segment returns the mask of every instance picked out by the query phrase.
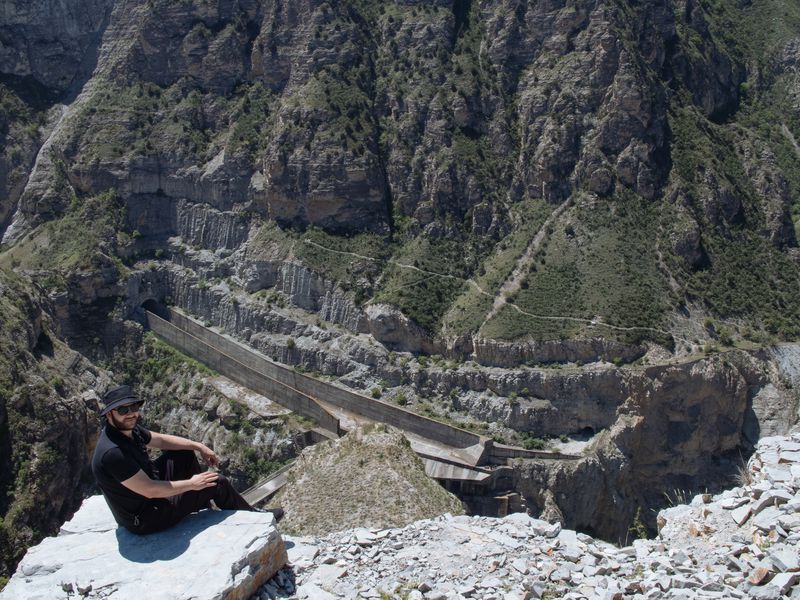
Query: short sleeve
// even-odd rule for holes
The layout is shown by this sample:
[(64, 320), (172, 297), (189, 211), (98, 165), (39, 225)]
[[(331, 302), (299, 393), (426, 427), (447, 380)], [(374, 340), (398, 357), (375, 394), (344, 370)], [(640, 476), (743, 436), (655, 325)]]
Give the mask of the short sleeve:
[(101, 462), (107, 474), (120, 483), (129, 479), (137, 473), (140, 469), (139, 465), (134, 461), (126, 457), (118, 447), (110, 448), (103, 456)]

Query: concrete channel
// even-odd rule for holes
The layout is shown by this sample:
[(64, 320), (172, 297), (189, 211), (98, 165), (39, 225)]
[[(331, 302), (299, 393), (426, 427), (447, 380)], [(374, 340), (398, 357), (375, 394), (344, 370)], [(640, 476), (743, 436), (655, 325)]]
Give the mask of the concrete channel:
[[(412, 448), (424, 461), (427, 474), (461, 497), (483, 498), (496, 509), (488, 506), (481, 508), (481, 512), (503, 513), (521, 509), (521, 505), (510, 490), (513, 482), (507, 462), (514, 458), (529, 458), (553, 460), (571, 460), (579, 457), (556, 452), (536, 451), (493, 443), (491, 439), (311, 377), (275, 363), (261, 353), (230, 337), (212, 330), (177, 309), (164, 307), (151, 300), (143, 305), (146, 324), (159, 338), (232, 380), (317, 423), (315, 439), (336, 438), (356, 426), (376, 422), (388, 424), (401, 429), (409, 440)], [(253, 503), (261, 503), (278, 491), (286, 481), (287, 466), (247, 490), (244, 496)]]

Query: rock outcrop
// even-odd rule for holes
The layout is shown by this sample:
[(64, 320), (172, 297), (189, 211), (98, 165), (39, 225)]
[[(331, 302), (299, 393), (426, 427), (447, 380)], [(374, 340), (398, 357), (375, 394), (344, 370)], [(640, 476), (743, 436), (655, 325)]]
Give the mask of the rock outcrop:
[(66, 93), (75, 78), (93, 62), (91, 52), (98, 41), (113, 4), (113, 0), (82, 0), (68, 4), (64, 3), (55, 4), (40, 0), (11, 4), (5, 7), (0, 28), (0, 36), (4, 41), (0, 49), (0, 72), (22, 79), (27, 78), (32, 92), (36, 94), (35, 86), (39, 86), (39, 94), (48, 90)]
[(0, 596), (3, 600), (29, 600), (78, 595), (83, 598), (125, 599), (143, 597), (165, 600), (245, 600), (287, 563), (285, 545), (271, 514), (242, 511), (203, 511), (189, 516), (176, 526), (164, 532), (143, 536), (138, 536), (118, 527), (103, 497), (94, 496), (86, 500), (72, 519), (63, 525), (59, 536), (48, 538), (29, 550)]
[(320, 537), (287, 537), (291, 567), (265, 586), (251, 600), (286, 598), (327, 600), (337, 598), (408, 598), (434, 600), (477, 598), (533, 599), (634, 598), (689, 600), (714, 598), (776, 600), (783, 597), (797, 598), (800, 575), (800, 520), (797, 515), (800, 502), (800, 433), (791, 438), (765, 438), (743, 472), (748, 484), (713, 496), (707, 493), (659, 513), (660, 534), (653, 539), (636, 539), (643, 531), (632, 526), (627, 545), (617, 547), (582, 533), (518, 513), (502, 518), (472, 517), (446, 515), (394, 529), (356, 529)]
[[(579, 461), (559, 464), (542, 461), (523, 461), (516, 465), (516, 488), (528, 499), (528, 506), (543, 514), (558, 514), (565, 526), (593, 532), (606, 539), (623, 540), (638, 510), (642, 512), (641, 520), (653, 530), (655, 522), (653, 509), (663, 505), (665, 496), (677, 489), (724, 489), (729, 483), (737, 464), (756, 440), (747, 438), (755, 420), (752, 411), (751, 383), (757, 383), (756, 363), (744, 354), (738, 360), (710, 359), (686, 365), (647, 369), (650, 378), (626, 373), (618, 388), (626, 389), (629, 395), (619, 405), (608, 407), (596, 397), (598, 412), (611, 419), (596, 430), (598, 434)], [(533, 410), (543, 420), (548, 413), (557, 420), (561, 410)]]
[(98, 401), (97, 389), (107, 389), (111, 375), (68, 347), (59, 337), (47, 298), (23, 279), (0, 270), (0, 515), (0, 573), (10, 574), (27, 547), (54, 532), (78, 507), (83, 497), (95, 483), (88, 467), (91, 450), (99, 433), (99, 422), (96, 416)]
[(342, 438), (305, 449), (287, 475), (288, 483), (279, 493), (276, 501), (287, 511), (282, 526), (288, 532), (319, 535), (360, 525), (379, 528), (404, 525), (418, 519), (447, 512), (458, 514), (464, 512), (459, 500), (426, 475), (424, 466), (401, 431), (382, 425), (355, 429)]
[[(101, 496), (91, 498), (60, 535), (31, 550), (0, 598), (48, 598), (69, 590), (87, 597), (124, 598), (146, 583), (148, 597), (182, 600), (190, 598), (292, 599), (377, 598), (381, 597), (437, 600), (475, 598), (537, 599), (549, 596), (568, 599), (595, 598), (711, 599), (718, 598), (772, 600), (795, 596), (800, 575), (800, 521), (797, 517), (800, 489), (800, 436), (764, 438), (741, 474), (740, 486), (715, 495), (704, 494), (658, 513), (659, 533), (654, 539), (635, 539), (631, 545), (615, 546), (582, 533), (520, 513), (501, 518), (443, 515), (398, 528), (358, 528), (316, 537), (278, 536), (269, 514), (205, 511), (189, 518), (169, 533), (137, 538), (116, 528)], [(235, 540), (245, 546), (240, 559), (230, 552)], [(290, 564), (265, 583), (261, 577), (280, 568), (288, 560)], [(634, 523), (630, 532), (632, 539), (642, 534), (641, 526)], [(118, 569), (112, 567), (115, 554), (126, 557)], [(82, 561), (79, 571), (69, 571), (72, 559)], [(224, 543), (228, 554), (223, 558), (216, 544)], [(103, 558), (95, 571), (90, 558)], [(209, 564), (221, 570), (197, 568)], [(157, 584), (162, 573), (166, 583)]]
[[(735, 145), (706, 127), (736, 115), (748, 69), (769, 60), (721, 32), (718, 13), (699, 3), (661, 0), (643, 6), (588, 2), (400, 3), (390, 10), (377, 1), (346, 7), (315, 0), (292, 5), (248, 1), (196, 2), (84, 0), (46, 14), (42, 1), (10, 7), (3, 27), (15, 29), (0, 53), (0, 74), (14, 80), (23, 111), (11, 110), (0, 131), (9, 141), (9, 153), (0, 161), (0, 226), (6, 243), (15, 244), (42, 222), (60, 219), (77, 202), (113, 187), (128, 207), (128, 234), (138, 236), (132, 254), (161, 253), (155, 257), (193, 268), (199, 277), (235, 277), (248, 293), (273, 286), (297, 306), (358, 332), (370, 332), (392, 350), (474, 356), (481, 363), (506, 366), (523, 362), (592, 361), (603, 355), (628, 361), (643, 355), (639, 337), (670, 345), (669, 318), (683, 298), (668, 298), (645, 327), (628, 327), (639, 316), (615, 313), (626, 297), (652, 285), (622, 278), (623, 299), (608, 306), (583, 289), (580, 299), (592, 298), (592, 305), (570, 311), (576, 321), (615, 323), (600, 336), (585, 331), (541, 334), (525, 319), (495, 339), (470, 341), (481, 319), (458, 323), (449, 344), (440, 323), (448, 309), (476, 309), (454, 303), (483, 270), (492, 270), (507, 249), (500, 240), (523, 225), (531, 202), (540, 210), (586, 202), (600, 208), (634, 195), (666, 224), (643, 244), (668, 254), (650, 262), (645, 279), (657, 278), (656, 296), (716, 286), (692, 281), (698, 268), (720, 269), (720, 242), (746, 224), (749, 237), (768, 241), (781, 257), (798, 246), (791, 219), (791, 178), (774, 142), (737, 128)], [(393, 245), (394, 260), (343, 252), (374, 263), (367, 277), (356, 267), (331, 275), (323, 265), (287, 252), (267, 264), (247, 263), (247, 231), (263, 219), (297, 232), (316, 225), (339, 241), (362, 233)], [(213, 265), (165, 252), (170, 237), (232, 261)], [(706, 135), (709, 147), (735, 148), (722, 165), (692, 153)], [(399, 266), (427, 274), (432, 294), (399, 292), (424, 282), (395, 276)], [(784, 49), (777, 74), (790, 73), (794, 45), (779, 39)], [(72, 85), (77, 96), (64, 108), (47, 99)], [(464, 246), (454, 259), (436, 251), (443, 240)], [(43, 102), (35, 103), (22, 93), (31, 81), (43, 89)], [(741, 25), (746, 7), (728, 6), (724, 17)], [(499, 295), (502, 277), (481, 293)], [(790, 141), (795, 135), (787, 123), (781, 129)], [(678, 256), (686, 273), (669, 263)], [(683, 226), (670, 231), (678, 213)], [(595, 254), (614, 250), (590, 247)]]

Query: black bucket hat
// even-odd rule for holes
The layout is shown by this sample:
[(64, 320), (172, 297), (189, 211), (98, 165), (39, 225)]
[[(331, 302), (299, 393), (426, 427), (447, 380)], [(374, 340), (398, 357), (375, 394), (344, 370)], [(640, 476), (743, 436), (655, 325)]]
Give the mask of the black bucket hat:
[(140, 401), (129, 385), (121, 385), (111, 389), (104, 395), (103, 400), (104, 405), (100, 413), (101, 417), (110, 411), (120, 406)]

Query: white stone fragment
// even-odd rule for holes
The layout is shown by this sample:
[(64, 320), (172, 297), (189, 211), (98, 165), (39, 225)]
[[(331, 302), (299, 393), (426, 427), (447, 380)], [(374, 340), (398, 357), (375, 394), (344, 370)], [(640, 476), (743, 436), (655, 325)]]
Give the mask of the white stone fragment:
[(306, 543), (299, 538), (297, 539), (284, 536), (284, 540), (286, 544), (288, 560), (294, 567), (305, 568), (312, 564), (314, 559), (319, 555), (319, 548), (313, 544)]
[(737, 525), (741, 526), (747, 521), (750, 516), (751, 512), (751, 508), (749, 504), (748, 505), (742, 506), (732, 510), (730, 514), (732, 518)]
[(748, 503), (749, 499), (744, 496), (739, 497), (730, 497), (723, 500), (719, 504), (722, 508), (728, 510), (732, 510), (741, 506)]
[(755, 503), (751, 505), (751, 511), (753, 516), (758, 514), (766, 508), (775, 504), (775, 498), (771, 491), (763, 494)]
[(520, 573), (524, 575), (528, 574), (529, 571), (528, 562), (522, 558), (518, 558), (511, 562), (511, 566)]
[(764, 531), (768, 531), (775, 528), (778, 522), (778, 518), (782, 515), (782, 511), (778, 507), (770, 506), (762, 511), (754, 517), (752, 522), (755, 526)]
[(775, 576), (772, 579), (769, 583), (773, 586), (777, 587), (781, 594), (786, 594), (791, 587), (797, 582), (800, 577), (799, 573), (780, 573)]
[(366, 529), (357, 529), (355, 532), (355, 543), (362, 546), (369, 546), (375, 543), (378, 538), (370, 531)]
[(561, 524), (557, 522), (552, 524), (538, 519), (531, 519), (530, 524), (532, 532), (536, 535), (548, 538), (555, 538), (561, 530)]
[(326, 591), (314, 583), (310, 582), (304, 584), (297, 588), (297, 596), (302, 600), (334, 600), (338, 597)]
[(774, 484), (784, 483), (791, 480), (792, 477), (789, 469), (775, 466), (768, 466), (763, 470), (768, 479)]
[(464, 585), (458, 588), (457, 593), (465, 598), (470, 597), (477, 591), (474, 585), (468, 585)]
[(800, 515), (796, 514), (785, 514), (778, 518), (778, 522), (781, 527), (785, 530), (790, 531), (800, 530)]
[(481, 580), (477, 583), (477, 587), (482, 588), (495, 588), (497, 589), (503, 587), (503, 582), (499, 578), (493, 577)]
[(780, 452), (779, 457), (779, 463), (796, 463), (800, 462), (800, 449), (795, 451), (784, 451)]
[(768, 481), (761, 481), (750, 487), (751, 487), (751, 495), (756, 499), (760, 498), (763, 493), (767, 492), (772, 489), (772, 484)]
[(336, 581), (347, 573), (347, 568), (338, 566), (335, 564), (322, 564), (312, 573), (308, 580), (312, 583), (318, 584), (322, 586), (328, 586), (333, 585)]
[(741, 572), (745, 572), (748, 568), (746, 564), (734, 556), (730, 554), (727, 558), (726, 565), (729, 569)]
[(773, 551), (769, 553), (769, 559), (777, 570), (781, 572), (795, 572), (800, 571), (800, 562), (797, 551), (786, 548)]

